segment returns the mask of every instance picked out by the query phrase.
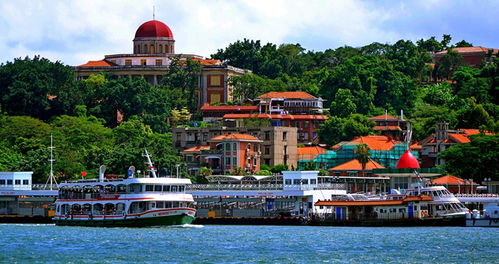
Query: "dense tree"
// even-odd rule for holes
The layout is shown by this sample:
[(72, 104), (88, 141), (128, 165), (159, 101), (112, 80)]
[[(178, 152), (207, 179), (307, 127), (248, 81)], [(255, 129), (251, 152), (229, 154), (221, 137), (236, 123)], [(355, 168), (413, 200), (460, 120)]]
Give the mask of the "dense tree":
[(464, 178), (471, 178), (478, 183), (482, 182), (485, 178), (492, 178), (492, 180), (499, 180), (499, 156), (496, 154), (499, 153), (499, 135), (479, 135), (471, 136), (471, 143), (460, 144), (450, 147), (440, 154), (439, 157), (445, 159), (444, 169), (449, 173)]
[(72, 103), (80, 104), (79, 93), (75, 93), (76, 89), (73, 71), (69, 66), (66, 66), (59, 62), (52, 62), (47, 59), (36, 56), (34, 58), (16, 59), (12, 62), (8, 62), (0, 65), (0, 105), (2, 105), (2, 109), (11, 115), (26, 115), (46, 120), (53, 116), (65, 113), (69, 110), (73, 110)]
[(351, 114), (356, 112), (356, 106), (354, 102), (354, 98), (349, 89), (339, 89), (336, 94), (334, 100), (331, 104), (331, 106), (330, 110), (332, 114), (343, 118), (348, 116)]
[(372, 127), (376, 124), (365, 116), (360, 114), (353, 114), (346, 118), (343, 118), (332, 116), (321, 125), (318, 131), (320, 141), (329, 145), (334, 145), (340, 141), (351, 140), (356, 137), (361, 136), (365, 136), (373, 133)]

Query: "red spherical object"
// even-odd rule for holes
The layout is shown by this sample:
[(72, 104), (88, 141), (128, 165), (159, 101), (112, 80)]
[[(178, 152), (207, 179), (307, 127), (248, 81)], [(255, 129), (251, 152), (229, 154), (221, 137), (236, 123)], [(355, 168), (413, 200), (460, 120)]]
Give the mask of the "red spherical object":
[(420, 167), (419, 163), (415, 156), (409, 151), (411, 150), (406, 150), (405, 152), (400, 158), (396, 166), (396, 168), (402, 168), (400, 169), (408, 168), (415, 169)]
[(173, 40), (173, 35), (171, 30), (167, 25), (160, 21), (155, 20), (151, 20), (142, 24), (137, 30), (134, 38), (138, 38), (159, 37), (172, 38)]

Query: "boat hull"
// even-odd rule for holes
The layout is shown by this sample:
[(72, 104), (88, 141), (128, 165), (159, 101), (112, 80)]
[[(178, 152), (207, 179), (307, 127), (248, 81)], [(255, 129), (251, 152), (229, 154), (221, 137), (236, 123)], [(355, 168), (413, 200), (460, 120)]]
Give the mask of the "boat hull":
[(103, 227), (139, 227), (162, 226), (177, 225), (190, 224), (194, 221), (195, 217), (185, 214), (180, 215), (175, 215), (152, 217), (143, 218), (137, 217), (114, 219), (54, 219), (54, 224), (62, 226), (80, 226)]
[(469, 227), (499, 227), (499, 218), (494, 218), (472, 219), (468, 219), (470, 218), (466, 219), (466, 226)]

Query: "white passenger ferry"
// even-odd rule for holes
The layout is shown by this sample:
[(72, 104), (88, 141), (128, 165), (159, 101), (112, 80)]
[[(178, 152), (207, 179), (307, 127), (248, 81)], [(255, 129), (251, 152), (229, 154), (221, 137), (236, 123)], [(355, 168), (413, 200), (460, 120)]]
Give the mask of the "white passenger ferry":
[(423, 187), (419, 190), (417, 184), (414, 189), (411, 189), (406, 192), (406, 196), (419, 195), (417, 194), (427, 195), (433, 198), (433, 200), (428, 202), (428, 212), (429, 216), (435, 217), (454, 218), (464, 218), (469, 209), (464, 206), (456, 197), (443, 186), (427, 186)]
[(105, 179), (104, 175), (105, 167), (101, 166), (98, 180), (79, 180), (60, 184), (59, 194), (55, 203), (56, 211), (53, 219), (56, 225), (67, 225), (113, 227), (137, 227), (190, 224), (195, 218), (194, 200), (191, 194), (184, 193), (186, 186), (192, 182), (188, 179), (157, 177), (146, 150), (146, 156), (151, 169), (148, 176), (137, 177), (132, 166), (127, 179)]

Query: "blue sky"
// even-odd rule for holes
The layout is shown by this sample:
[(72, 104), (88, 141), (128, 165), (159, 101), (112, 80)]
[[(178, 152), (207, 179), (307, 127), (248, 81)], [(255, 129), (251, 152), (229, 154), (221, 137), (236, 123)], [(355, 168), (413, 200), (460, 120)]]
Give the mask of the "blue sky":
[(170, 1), (148, 0), (137, 1), (115, 0), (98, 1), (94, 0), (60, 0), (46, 1), (24, 0), (2, 0), (0, 4), (0, 62), (12, 61), (16, 57), (32, 56), (37, 54), (55, 61), (59, 60), (68, 65), (79, 65), (91, 60), (101, 59), (107, 54), (132, 53), (132, 42), (136, 29), (144, 22), (152, 19), (152, 6), (156, 8), (156, 18), (169, 25), (174, 34), (177, 52), (196, 54), (208, 57), (219, 49), (224, 48), (230, 43), (245, 38), (278, 44), (285, 43), (299, 43), (308, 50), (320, 51), (347, 45), (357, 47), (374, 42), (393, 43), (400, 39), (416, 40), (433, 36), (441, 39), (442, 34), (451, 34), (453, 43), (463, 39), (476, 45), (499, 49), (499, 1), (422, 0), (418, 1), (366, 1), (356, 0), (334, 1), (318, 0), (296, 1), (250, 0), (246, 1), (234, 0), (221, 1), (175, 0)]

